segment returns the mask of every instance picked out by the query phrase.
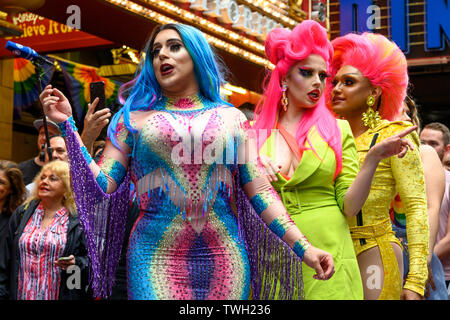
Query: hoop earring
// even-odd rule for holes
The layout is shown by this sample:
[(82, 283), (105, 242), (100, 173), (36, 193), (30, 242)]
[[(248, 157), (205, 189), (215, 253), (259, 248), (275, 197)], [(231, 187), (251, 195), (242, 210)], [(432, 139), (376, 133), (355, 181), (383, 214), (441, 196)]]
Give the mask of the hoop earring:
[(287, 110), (288, 104), (288, 99), (286, 93), (287, 89), (287, 85), (285, 84), (283, 84), (282, 91), (282, 96), (281, 103), (283, 107), (283, 109), (286, 113)]
[(374, 106), (375, 102), (375, 98), (372, 94), (367, 98), (366, 103), (368, 107), (367, 111), (363, 113), (362, 121), (363, 121), (364, 126), (368, 127), (371, 129), (375, 128), (378, 124), (381, 119), (380, 115), (379, 115), (378, 111), (374, 111), (372, 107)]

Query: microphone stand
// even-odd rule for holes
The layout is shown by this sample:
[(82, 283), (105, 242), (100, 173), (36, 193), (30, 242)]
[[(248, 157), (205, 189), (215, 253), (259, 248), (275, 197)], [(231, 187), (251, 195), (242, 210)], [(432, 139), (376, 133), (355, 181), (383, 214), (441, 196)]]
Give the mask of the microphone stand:
[[(52, 161), (52, 153), (53, 151), (50, 145), (50, 140), (48, 130), (47, 118), (45, 112), (45, 111), (40, 100), (40, 98), (38, 98), (38, 103), (43, 113), (43, 124), (45, 133), (47, 149), (47, 153), (48, 155), (49, 161)], [(37, 79), (38, 94), (40, 95), (42, 91), (41, 81), (44, 74), (44, 71), (42, 67), (42, 62), (38, 61), (32, 61), (32, 62), (35, 67), (35, 72)]]

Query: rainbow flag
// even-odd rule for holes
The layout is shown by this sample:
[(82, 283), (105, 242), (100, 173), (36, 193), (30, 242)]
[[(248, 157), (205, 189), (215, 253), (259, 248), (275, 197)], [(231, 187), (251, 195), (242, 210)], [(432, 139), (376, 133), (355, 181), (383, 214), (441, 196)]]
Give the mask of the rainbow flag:
[(62, 69), (64, 75), (66, 87), (71, 94), (71, 100), (77, 122), (81, 122), (84, 118), (85, 113), (87, 112), (88, 104), (90, 100), (89, 86), (91, 82), (101, 81), (105, 81), (105, 87), (106, 105), (109, 107), (113, 105), (117, 102), (119, 88), (122, 83), (117, 81), (101, 77), (97, 73), (97, 68), (87, 66), (66, 61), (58, 60), (58, 62)]
[[(37, 83), (37, 77), (33, 63), (28, 60), (20, 58), (15, 58), (14, 63), (13, 77), (14, 83), (14, 116), (20, 118), (22, 111), (28, 109), (32, 104), (38, 100), (39, 95)], [(54, 72), (54, 66), (44, 65), (43, 70), (44, 74), (41, 80), (41, 87), (43, 88), (49, 84)]]

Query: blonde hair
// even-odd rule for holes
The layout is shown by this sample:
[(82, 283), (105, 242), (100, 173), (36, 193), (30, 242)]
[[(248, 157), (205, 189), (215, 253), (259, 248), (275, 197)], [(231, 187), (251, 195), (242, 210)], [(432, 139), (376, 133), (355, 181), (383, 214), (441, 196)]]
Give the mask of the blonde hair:
[(76, 215), (76, 205), (74, 200), (72, 191), (71, 187), (71, 183), (69, 165), (67, 162), (59, 160), (54, 160), (44, 165), (38, 175), (33, 179), (34, 187), (31, 194), (24, 203), (27, 204), (34, 200), (40, 201), (38, 194), (38, 185), (42, 175), (43, 175), (44, 171), (50, 170), (60, 178), (64, 184), (65, 190), (63, 197), (62, 203), (64, 207), (70, 211), (71, 215)]

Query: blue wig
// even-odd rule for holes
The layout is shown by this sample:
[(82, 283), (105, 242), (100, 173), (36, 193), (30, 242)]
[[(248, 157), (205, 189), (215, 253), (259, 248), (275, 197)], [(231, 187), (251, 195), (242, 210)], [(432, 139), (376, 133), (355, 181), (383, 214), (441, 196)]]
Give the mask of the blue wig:
[[(232, 105), (222, 99), (220, 95), (220, 86), (224, 81), (222, 72), (218, 69), (220, 64), (203, 34), (197, 28), (182, 24), (168, 24), (158, 26), (152, 33), (146, 44), (144, 51), (146, 53), (144, 61), (140, 63), (136, 72), (135, 79), (123, 85), (120, 89), (119, 98), (124, 105), (112, 118), (108, 130), (108, 136), (114, 145), (120, 149), (115, 137), (117, 124), (123, 114), (124, 123), (127, 128), (133, 135), (137, 133), (137, 129), (132, 127), (130, 121), (130, 112), (139, 110), (142, 111), (152, 110), (155, 104), (162, 96), (161, 88), (156, 78), (153, 68), (153, 59), (152, 50), (154, 41), (159, 32), (168, 29), (172, 29), (177, 31), (193, 62), (195, 75), (199, 88), (201, 96), (211, 102), (219, 104)], [(127, 99), (124, 102), (123, 95), (125, 91), (129, 92)]]

